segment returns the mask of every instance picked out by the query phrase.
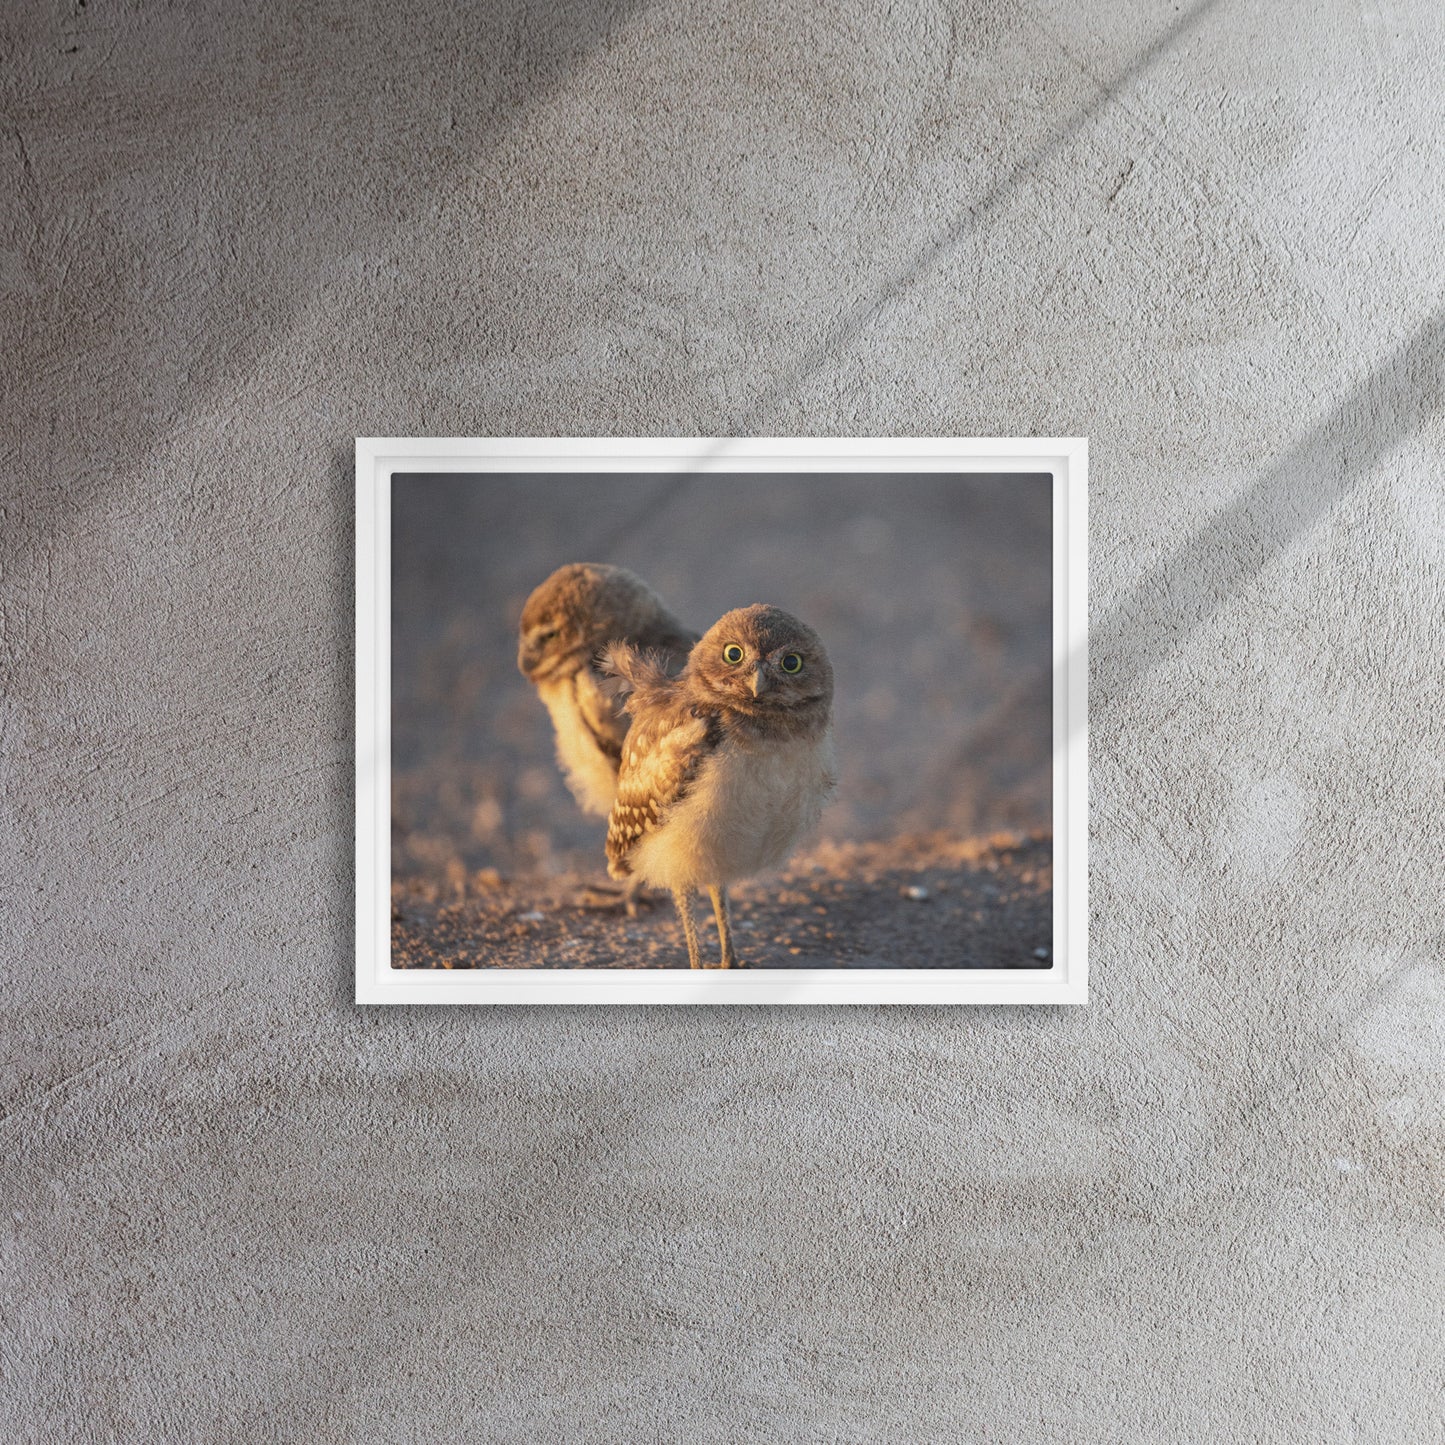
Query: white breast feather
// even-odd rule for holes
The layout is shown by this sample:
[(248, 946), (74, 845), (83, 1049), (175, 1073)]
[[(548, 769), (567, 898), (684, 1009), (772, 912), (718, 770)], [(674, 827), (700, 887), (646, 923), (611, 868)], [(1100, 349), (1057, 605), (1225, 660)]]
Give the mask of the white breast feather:
[(557, 757), (569, 787), (580, 806), (588, 813), (606, 818), (610, 810), (616, 786), (616, 777), (612, 761), (598, 746), (577, 706), (572, 680), (543, 683), (537, 690), (551, 717), (555, 735)]
[(817, 823), (833, 787), (834, 766), (831, 734), (817, 741), (771, 742), (757, 747), (726, 740), (701, 766), (685, 797), (671, 809), (663, 825), (640, 840), (631, 856), (632, 872), (655, 887), (696, 889), (712, 884), (725, 884), (776, 866)]

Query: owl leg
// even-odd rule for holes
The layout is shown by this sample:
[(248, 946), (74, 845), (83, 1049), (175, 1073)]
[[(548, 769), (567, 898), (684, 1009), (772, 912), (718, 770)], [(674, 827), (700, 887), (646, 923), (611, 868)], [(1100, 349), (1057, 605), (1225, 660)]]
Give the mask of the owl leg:
[(692, 911), (691, 892), (686, 889), (676, 889), (674, 893), (674, 899), (678, 913), (682, 921), (689, 954), (690, 968), (697, 969), (702, 968), (696, 926)]
[(739, 966), (734, 950), (728, 914), (728, 903), (725, 888), (718, 886), (710, 886), (709, 890), (717, 923), (721, 949), (721, 968)]

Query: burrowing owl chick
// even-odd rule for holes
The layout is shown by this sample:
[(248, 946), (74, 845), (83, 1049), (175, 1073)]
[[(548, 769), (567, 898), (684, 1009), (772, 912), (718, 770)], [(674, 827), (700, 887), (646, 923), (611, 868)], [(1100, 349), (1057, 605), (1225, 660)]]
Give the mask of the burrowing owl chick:
[(665, 670), (679, 670), (698, 635), (684, 628), (647, 584), (628, 570), (606, 564), (582, 563), (560, 567), (530, 594), (520, 619), (518, 664), (522, 674), (533, 684), (552, 718), (558, 759), (569, 788), (584, 811), (599, 817), (609, 816), (628, 719), (610, 692), (604, 692), (597, 657), (610, 642), (623, 641), (658, 655)]
[(631, 718), (606, 840), (609, 871), (615, 878), (635, 877), (673, 892), (693, 968), (701, 967), (691, 896), (700, 888), (709, 891), (718, 925), (722, 968), (736, 964), (727, 911), (726, 884), (780, 863), (801, 836), (815, 825), (835, 785), (831, 730), (833, 675), (824, 645), (809, 627), (779, 608), (759, 604), (727, 613), (696, 644), (682, 673), (674, 680), (630, 646), (613, 644), (605, 665), (631, 688), (625, 704)]

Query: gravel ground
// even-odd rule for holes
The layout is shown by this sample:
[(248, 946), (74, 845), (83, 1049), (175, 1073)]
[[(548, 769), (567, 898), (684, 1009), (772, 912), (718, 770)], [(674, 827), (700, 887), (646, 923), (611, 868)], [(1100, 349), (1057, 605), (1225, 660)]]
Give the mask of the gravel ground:
[[(1047, 968), (1051, 926), (1052, 845), (1047, 836), (1000, 835), (962, 843), (940, 835), (924, 835), (871, 844), (825, 844), (798, 858), (777, 878), (750, 880), (731, 891), (736, 948), (746, 966), (762, 968)], [(492, 869), (457, 874), (444, 883), (423, 877), (400, 879), (393, 888), (393, 955), (397, 966), (416, 968), (655, 968), (688, 967), (681, 926), (669, 897), (658, 895), (633, 918), (582, 904), (587, 875), (569, 872), (544, 881), (509, 878)], [(705, 959), (717, 959), (716, 929), (705, 897), (698, 908)]]

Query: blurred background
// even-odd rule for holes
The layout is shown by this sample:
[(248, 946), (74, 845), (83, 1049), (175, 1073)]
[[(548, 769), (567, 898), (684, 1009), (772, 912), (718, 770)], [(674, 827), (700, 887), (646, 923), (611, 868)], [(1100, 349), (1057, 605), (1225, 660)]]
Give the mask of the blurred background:
[(515, 667), (516, 626), (525, 598), (556, 566), (575, 561), (612, 562), (648, 579), (683, 622), (701, 631), (732, 607), (768, 601), (799, 615), (822, 635), (835, 667), (840, 788), (819, 832), (828, 840), (865, 841), (940, 829), (960, 836), (1051, 826), (1051, 479), (1045, 475), (650, 475), (399, 475), (393, 486), (393, 838), (396, 875), (444, 878), (488, 868), (520, 876), (601, 870), (603, 825), (582, 815), (557, 772), (547, 713)]

